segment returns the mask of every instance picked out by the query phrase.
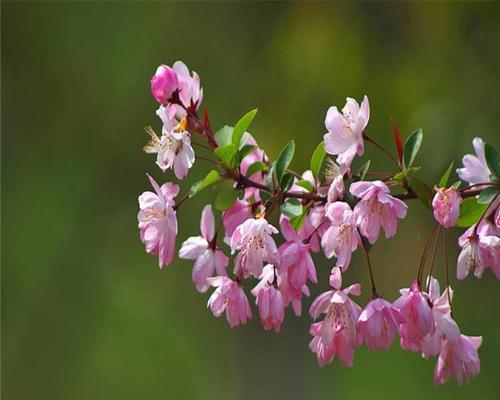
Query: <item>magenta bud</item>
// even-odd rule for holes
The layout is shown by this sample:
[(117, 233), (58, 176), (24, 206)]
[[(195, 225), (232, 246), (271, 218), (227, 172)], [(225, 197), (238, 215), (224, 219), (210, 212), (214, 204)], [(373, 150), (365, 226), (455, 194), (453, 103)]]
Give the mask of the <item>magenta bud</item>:
[(176, 72), (171, 68), (165, 65), (160, 65), (151, 80), (151, 88), (152, 94), (156, 101), (161, 104), (166, 104), (172, 95), (174, 91), (178, 88), (178, 78)]

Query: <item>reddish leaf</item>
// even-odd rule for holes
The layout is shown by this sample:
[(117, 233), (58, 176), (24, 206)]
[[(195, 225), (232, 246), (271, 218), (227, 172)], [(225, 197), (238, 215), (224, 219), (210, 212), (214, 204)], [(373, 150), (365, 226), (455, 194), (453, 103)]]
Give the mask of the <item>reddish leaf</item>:
[(210, 128), (210, 124), (208, 116), (208, 113), (206, 107), (204, 107), (203, 112), (203, 125), (205, 129), (209, 130)]
[(403, 158), (403, 140), (400, 132), (397, 126), (395, 121), (391, 118), (392, 129), (395, 142), (397, 151), (398, 158), (398, 162), (401, 169)]

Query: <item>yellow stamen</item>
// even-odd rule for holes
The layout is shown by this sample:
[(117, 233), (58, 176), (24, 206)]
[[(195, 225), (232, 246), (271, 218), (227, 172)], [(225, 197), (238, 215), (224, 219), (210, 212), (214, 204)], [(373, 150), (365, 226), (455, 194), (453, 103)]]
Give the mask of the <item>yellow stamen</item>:
[(176, 127), (174, 128), (176, 132), (182, 132), (186, 131), (187, 125), (187, 120), (186, 118), (182, 118)]

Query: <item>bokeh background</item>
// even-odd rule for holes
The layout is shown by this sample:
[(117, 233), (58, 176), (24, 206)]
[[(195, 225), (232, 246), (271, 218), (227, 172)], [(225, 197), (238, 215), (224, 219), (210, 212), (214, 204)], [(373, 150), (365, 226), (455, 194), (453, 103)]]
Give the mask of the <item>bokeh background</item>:
[[(452, 281), (456, 291), (454, 314), (464, 333), (485, 337), (480, 352), (483, 372), (462, 389), (453, 381), (442, 387), (432, 386), (434, 362), (395, 347), (387, 352), (356, 351), (354, 368), (341, 368), (337, 363), (320, 369), (308, 347), (310, 317), (294, 318), (288, 313), (280, 335), (262, 331), (256, 315), (250, 324), (233, 330), (205, 308), (209, 294), (198, 295), (191, 281), (191, 262), (178, 261), (160, 272), (155, 258), (145, 253), (137, 235), (137, 196), (149, 187), (144, 173), (162, 178), (153, 158), (140, 151), (147, 138), (141, 127), (150, 124), (160, 128), (148, 82), (158, 64), (183, 60), (201, 75), (207, 105), (214, 127), (232, 123), (256, 105), (260, 110), (251, 131), (273, 158), (291, 138), (299, 145), (293, 168), (304, 169), (324, 131), (323, 118), (329, 105), (343, 106), (346, 95), (360, 99), (366, 93), (371, 103), (370, 135), (393, 150), (389, 118), (394, 117), (404, 135), (421, 126), (425, 136), (420, 158), (422, 179), (433, 185), (449, 164), (471, 150), (471, 140), (476, 134), (499, 147), (498, 108), (500, 101), (500, 3), (265, 3), (1, 2), (2, 61), (2, 393), (4, 399), (324, 399), (400, 398), (411, 399), (499, 399), (500, 322), (498, 284), (488, 272), (482, 280)], [(432, 225), (432, 216), (418, 202), (414, 202), (395, 239), (378, 243), (372, 253), (378, 284), (388, 300), (413, 280), (424, 240)], [(178, 243), (197, 232), (201, 208), (214, 197), (209, 189), (180, 210)], [(369, 285), (363, 255), (356, 254), (345, 280)], [(371, 158), (373, 170), (388, 170), (392, 165), (368, 143), (363, 161)], [(325, 290), (330, 263), (318, 256), (316, 265), (323, 279), (312, 294)], [(184, 190), (206, 173), (209, 167), (200, 160), (183, 186)], [(457, 258), (456, 230), (448, 253)], [(438, 276), (444, 278), (441, 254), (436, 267)]]

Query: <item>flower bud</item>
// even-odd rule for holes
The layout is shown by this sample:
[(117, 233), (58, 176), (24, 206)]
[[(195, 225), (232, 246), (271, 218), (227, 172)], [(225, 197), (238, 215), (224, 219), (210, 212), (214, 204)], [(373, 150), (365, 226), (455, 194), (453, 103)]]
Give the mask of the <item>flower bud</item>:
[(166, 104), (172, 95), (174, 91), (178, 88), (178, 78), (176, 73), (173, 69), (169, 67), (164, 65), (160, 65), (151, 80), (151, 88), (152, 94), (156, 101), (161, 104)]

